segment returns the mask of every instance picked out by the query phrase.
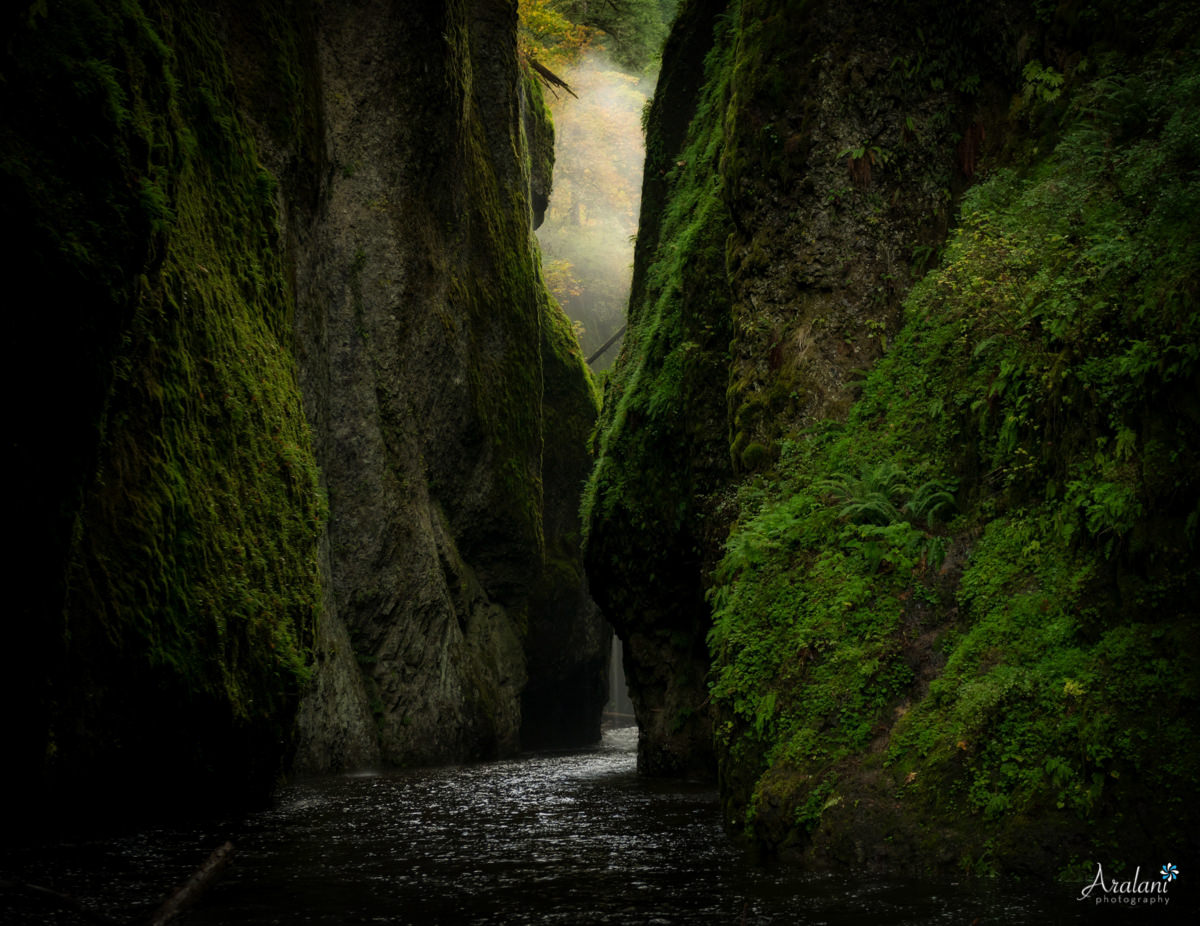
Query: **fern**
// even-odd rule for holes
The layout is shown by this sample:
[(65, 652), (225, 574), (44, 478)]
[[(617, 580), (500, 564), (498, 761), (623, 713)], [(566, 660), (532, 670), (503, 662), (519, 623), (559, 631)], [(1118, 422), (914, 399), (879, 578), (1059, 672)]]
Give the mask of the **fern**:
[(905, 511), (912, 517), (925, 522), (928, 527), (932, 528), (939, 513), (945, 510), (952, 510), (956, 505), (951, 485), (938, 479), (931, 479), (921, 485), (912, 495), (904, 507)]
[(838, 510), (840, 517), (856, 524), (884, 526), (903, 521), (918, 520), (932, 528), (938, 514), (955, 506), (952, 484), (939, 479), (929, 479), (914, 490), (906, 473), (891, 460), (872, 465), (864, 463), (857, 478), (840, 473), (815, 485), (817, 490), (843, 501)]

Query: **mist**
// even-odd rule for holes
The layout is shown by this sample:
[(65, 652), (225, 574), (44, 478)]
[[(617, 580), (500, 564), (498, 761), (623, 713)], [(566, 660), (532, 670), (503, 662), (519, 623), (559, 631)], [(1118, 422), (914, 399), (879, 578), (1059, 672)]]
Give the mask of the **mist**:
[[(554, 186), (545, 220), (537, 233), (543, 250), (543, 266), (548, 286), (575, 325), (585, 356), (590, 356), (625, 324), (639, 206), (644, 153), (641, 115), (653, 86), (653, 77), (624, 72), (600, 51), (588, 50), (577, 63), (560, 73), (578, 96), (546, 91), (556, 128)], [(620, 349), (616, 343), (592, 364), (595, 371), (607, 369)]]

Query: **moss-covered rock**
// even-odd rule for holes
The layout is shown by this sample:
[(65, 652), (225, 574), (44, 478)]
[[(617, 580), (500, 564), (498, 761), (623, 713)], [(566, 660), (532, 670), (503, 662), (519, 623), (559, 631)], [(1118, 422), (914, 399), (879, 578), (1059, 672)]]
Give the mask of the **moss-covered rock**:
[[(515, 2), (484, 0), (438, 7), (384, 3), (73, 3), (6, 10), (0, 171), (5, 221), (29, 233), (5, 255), (11, 275), (37, 278), (42, 301), (12, 319), (22, 354), (10, 368), (10, 392), (23, 394), (10, 442), (19, 485), (18, 533), (29, 539), (16, 564), (31, 580), (18, 597), (14, 645), (28, 657), (10, 678), (27, 720), (13, 738), (22, 782), (111, 807), (185, 801), (192, 807), (263, 795), (287, 764), (301, 694), (297, 767), (313, 770), (488, 756), (518, 748), (527, 678), (561, 700), (565, 673), (578, 688), (569, 736), (595, 735), (608, 647), (580, 570), (576, 506), (596, 399), (571, 332), (543, 287), (531, 225), (550, 188), (553, 130), (538, 90), (517, 56)], [(532, 656), (543, 630), (559, 644), (554, 667)], [(170, 768), (148, 788), (143, 768)]]
[[(661, 662), (643, 686), (636, 664), (628, 676), (632, 690), (645, 692), (643, 756), (677, 726), (689, 733), (667, 751), (694, 755), (679, 766), (707, 765), (706, 653), (701, 641), (710, 622), (706, 591), (733, 513), (731, 486), (777, 458), (779, 437), (824, 418), (845, 415), (862, 376), (895, 329), (911, 251), (945, 230), (947, 200), (964, 179), (955, 162), (955, 137), (994, 63), (981, 53), (971, 82), (961, 59), (975, 53), (976, 28), (962, 34), (956, 56), (945, 51), (957, 23), (941, 5), (874, 4), (871, 16), (841, 4), (796, 2), (684, 3), (664, 53), (663, 70), (647, 124), (647, 158), (626, 345), (611, 378), (600, 431), (598, 464), (584, 501), (589, 524), (589, 572), (618, 633), (629, 638), (632, 661)], [(656, 637), (675, 641), (657, 656)]]
[(586, 450), (601, 401), (584, 363), (580, 346), (567, 315), (547, 296), (543, 311), (543, 428), (547, 437), (543, 457), (545, 557), (540, 580), (530, 602), (528, 633), (524, 643), (530, 680), (522, 693), (522, 747), (559, 746), (596, 742), (600, 736), (601, 713), (608, 700), (608, 661), (612, 630), (591, 598), (582, 562), (579, 496), (593, 462)]
[[(584, 687), (599, 685), (603, 663), (588, 654), (595, 617), (559, 509), (573, 510), (587, 456), (585, 437), (594, 415), (590, 381), (542, 284), (531, 226), (538, 197), (549, 194), (553, 131), (536, 85), (517, 57), (515, 4), (481, 2), (403, 9), (385, 2), (325, 6), (317, 17), (322, 109), (331, 167), (318, 207), (296, 218), (298, 315), (302, 386), (330, 496), (330, 569), (333, 611), (346, 628), (353, 655), (337, 652), (327, 661), (334, 679), (360, 674), (364, 682), (356, 717), (372, 714), (383, 761), (428, 762), (511, 753), (520, 743), (522, 688), (557, 685), (525, 664), (547, 626), (540, 603), (553, 598), (563, 632), (582, 640), (582, 649), (557, 654), (581, 670)], [(312, 702), (300, 754), (307, 768), (337, 767), (350, 744), (365, 749), (361, 730), (343, 745), (347, 705), (338, 700)], [(556, 562), (574, 566), (574, 598)]]
[[(1197, 48), (1182, 46), (1170, 64), (1092, 47), (1097, 64), (1072, 72), (1058, 116), (1064, 128), (1023, 148), (1020, 168), (994, 168), (966, 196), (942, 261), (907, 296), (903, 325), (842, 426), (829, 424), (788, 441), (772, 482), (743, 490), (743, 512), (715, 581), (714, 684), (726, 816), (754, 841), (818, 864), (1052, 874), (1089, 861), (1115, 864), (1194, 844), (1195, 812), (1174, 796), (1195, 790), (1197, 624), (1191, 603), (1200, 574), (1195, 550), (1197, 510), (1195, 411), (1196, 234), (1191, 203), (1200, 189), (1186, 129), (1197, 103)], [(1019, 101), (1021, 123), (1038, 123), (1038, 104), (1030, 93)], [(1130, 90), (1137, 87), (1139, 118), (1130, 126)]]
[(624, 644), (624, 668), (641, 730), (639, 769), (650, 774), (708, 773), (711, 769), (710, 733), (706, 709), (704, 636), (709, 616), (703, 597), (703, 572), (717, 549), (723, 530), (711, 497), (728, 479), (729, 463), (723, 411), (729, 308), (724, 249), (730, 220), (716, 180), (733, 35), (726, 23), (714, 32), (721, 3), (686, 3), (665, 50), (659, 86), (650, 108), (640, 230), (636, 246), (628, 328), (621, 353), (608, 380), (598, 438), (598, 461), (584, 495), (584, 516), (588, 530), (586, 561), (593, 590)]
[[(273, 783), (291, 738), (290, 722), (309, 672), (320, 597), (316, 547), (326, 516), (291, 348), (293, 302), (276, 226), (276, 181), (257, 161), (254, 140), (237, 112), (235, 87), (212, 19), (195, 8), (129, 3), (117, 10), (81, 1), (16, 16), (5, 61), (3, 174), (6, 223), (33, 230), (7, 253), (12, 266), (42, 279), (42, 304), (18, 313), (19, 342), (33, 348), (15, 363), (16, 383), (47, 382), (23, 404), (13, 448), (29, 498), (18, 517), (30, 534), (31, 587), (16, 617), (24, 667), (15, 674), (32, 706), (34, 728), (18, 750), (22, 770), (43, 785), (84, 800), (101, 793), (110, 806), (166, 800), (160, 792), (192, 791), (195, 805), (265, 791)], [(172, 777), (148, 782), (134, 771), (152, 767), (172, 768)]]
[[(1195, 790), (1195, 667), (1196, 502), (1194, 134), (1194, 13), (1185, 4), (1052, 10), (1043, 5), (755, 2), (683, 5), (648, 128), (646, 193), (626, 348), (605, 393), (598, 464), (587, 494), (589, 570), (625, 644), (649, 769), (679, 770), (708, 760), (702, 728), (711, 722), (727, 824), (763, 849), (816, 864), (1052, 872), (1086, 860), (1117, 861), (1191, 843), (1195, 814), (1170, 796)], [(693, 403), (724, 384), (727, 417), (704, 420)], [(691, 645), (708, 627), (711, 607), (710, 661)], [(726, 464), (696, 474), (721, 449)]]

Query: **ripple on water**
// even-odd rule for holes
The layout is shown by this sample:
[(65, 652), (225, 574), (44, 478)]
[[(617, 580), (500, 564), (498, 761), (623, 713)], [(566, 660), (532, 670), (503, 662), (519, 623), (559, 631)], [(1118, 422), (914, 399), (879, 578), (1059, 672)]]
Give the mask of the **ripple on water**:
[[(47, 880), (114, 919), (144, 918), (170, 886), (181, 882), (212, 848), (229, 838), (238, 847), (234, 865), (187, 918), (188, 924), (279, 923), (521, 923), (554, 924), (705, 923), (1003, 923), (1092, 922), (1095, 912), (1074, 906), (1070, 889), (1038, 895), (1005, 885), (897, 883), (772, 871), (752, 866), (730, 845), (720, 827), (717, 796), (711, 788), (695, 783), (646, 781), (636, 777), (636, 729), (608, 731), (602, 743), (589, 750), (550, 752), (489, 764), (337, 776), (298, 782), (281, 790), (272, 808), (217, 832), (156, 830), (87, 847), (48, 847), (22, 870), (7, 857), (4, 865), (35, 884)], [(5, 922), (43, 922), (1, 916)]]

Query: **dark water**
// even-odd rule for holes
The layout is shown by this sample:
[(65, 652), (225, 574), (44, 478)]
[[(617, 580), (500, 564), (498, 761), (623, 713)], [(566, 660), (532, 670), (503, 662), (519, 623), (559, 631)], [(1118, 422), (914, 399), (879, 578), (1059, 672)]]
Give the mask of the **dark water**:
[[(600, 747), (481, 765), (324, 778), (290, 785), (279, 793), (274, 807), (243, 820), (203, 829), (149, 830), (125, 837), (2, 851), (6, 879), (50, 886), (116, 922), (144, 921), (171, 887), (180, 883), (224, 840), (233, 840), (237, 858), (213, 888), (179, 921), (186, 924), (264, 923), (677, 924), (703, 923), (922, 924), (1113, 922), (1113, 916), (1074, 900), (1079, 886), (1034, 890), (1019, 884), (880, 882), (849, 871), (835, 877), (806, 876), (754, 867), (730, 845), (720, 828), (715, 793), (705, 786), (647, 781), (635, 777), (634, 729), (609, 731)], [(79, 911), (64, 910), (21, 891), (6, 892), (0, 922), (86, 923)], [(1166, 910), (1123, 911), (1118, 921), (1162, 923)]]

